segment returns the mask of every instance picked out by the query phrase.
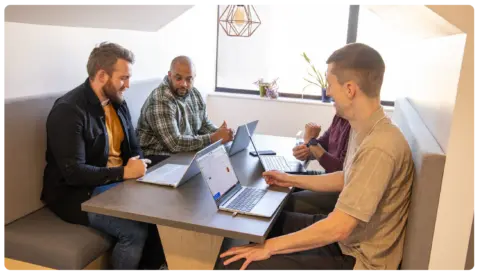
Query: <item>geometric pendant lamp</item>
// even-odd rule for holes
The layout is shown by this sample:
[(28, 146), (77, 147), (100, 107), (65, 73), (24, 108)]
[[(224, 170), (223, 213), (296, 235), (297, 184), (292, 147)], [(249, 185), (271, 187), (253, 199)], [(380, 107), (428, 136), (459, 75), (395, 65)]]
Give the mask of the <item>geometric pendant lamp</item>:
[(221, 15), (218, 19), (219, 23), (222, 27), (225, 32), (228, 36), (241, 37), (250, 37), (254, 33), (261, 23), (260, 19), (253, 5), (228, 5)]

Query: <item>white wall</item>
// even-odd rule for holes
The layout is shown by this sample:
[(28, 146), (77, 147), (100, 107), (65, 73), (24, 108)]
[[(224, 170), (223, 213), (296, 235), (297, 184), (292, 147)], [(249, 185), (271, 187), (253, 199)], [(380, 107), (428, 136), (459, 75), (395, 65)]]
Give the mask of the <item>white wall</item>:
[(216, 25), (216, 6), (212, 5), (195, 6), (157, 32), (146, 32), (121, 30), (50, 26), (5, 22), (5, 99), (52, 93), (66, 92), (83, 82), (87, 78), (86, 65), (89, 54), (95, 45), (103, 41), (115, 42), (133, 51), (137, 59), (132, 70), (132, 82), (162, 77), (168, 72), (171, 60), (178, 55), (187, 55), (193, 58), (197, 68), (196, 86), (204, 94), (214, 90), (215, 85)]
[(401, 46), (391, 47), (384, 52), (388, 60), (383, 89), (400, 96), (409, 97), (422, 118), (427, 127), (445, 152), (447, 152), (452, 118), (460, 73), (465, 42), (465, 33), (450, 36), (423, 40), (415, 42), (406, 43)]
[(156, 33), (133, 31), (47, 26), (5, 22), (5, 98), (14, 98), (51, 93), (65, 92), (81, 84), (87, 77), (86, 64), (90, 53), (95, 45), (103, 41), (115, 42), (133, 51), (136, 56), (136, 62), (132, 70), (133, 76), (132, 81), (142, 80), (157, 77), (159, 72), (160, 53), (158, 49)]
[(196, 66), (197, 74), (195, 81), (196, 87), (204, 96), (215, 89), (216, 49), (216, 37), (217, 31), (216, 27), (217, 17), (217, 5), (199, 5), (192, 8), (163, 28), (158, 32), (157, 43), (155, 50), (159, 52), (160, 59), (156, 66), (160, 72), (160, 77), (166, 75), (169, 69), (171, 60), (178, 55), (186, 55), (192, 58)]
[[(319, 101), (284, 98), (280, 98), (275, 100), (262, 98), (258, 96), (220, 93), (210, 93), (207, 99), (208, 113), (213, 122), (219, 124), (225, 119), (230, 127), (235, 128), (240, 125), (253, 120), (260, 120), (255, 133), (257, 133), (280, 136), (294, 137), (299, 130), (304, 130), (304, 125), (309, 122), (315, 122), (322, 126), (322, 132), (326, 130), (330, 125), (335, 114), (335, 110), (332, 104), (326, 104)], [(394, 109), (390, 107), (385, 107), (385, 110), (389, 116)]]
[(474, 177), (473, 173), (474, 159), (473, 153), (474, 149), (474, 39), (474, 11), (472, 6), (427, 6), (466, 33), (467, 37), (458, 86), (455, 106), (453, 112), (450, 134), (448, 141), (448, 149), (438, 209), (429, 269), (464, 269), (466, 260), (474, 211)]

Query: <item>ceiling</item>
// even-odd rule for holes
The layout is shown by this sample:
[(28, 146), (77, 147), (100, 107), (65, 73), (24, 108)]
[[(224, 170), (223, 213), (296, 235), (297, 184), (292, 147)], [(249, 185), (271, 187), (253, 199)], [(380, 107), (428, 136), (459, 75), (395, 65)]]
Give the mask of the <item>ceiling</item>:
[(403, 33), (411, 37), (423, 39), (453, 35), (463, 33), (462, 31), (426, 6), (422, 5), (367, 5), (366, 7), (376, 14), (378, 16), (386, 23), (391, 25), (395, 30)]
[(48, 25), (76, 27), (105, 28), (156, 32), (163, 27), (192, 7), (192, 5), (92, 5), (10, 5), (5, 8), (5, 22), (30, 23), (28, 24)]

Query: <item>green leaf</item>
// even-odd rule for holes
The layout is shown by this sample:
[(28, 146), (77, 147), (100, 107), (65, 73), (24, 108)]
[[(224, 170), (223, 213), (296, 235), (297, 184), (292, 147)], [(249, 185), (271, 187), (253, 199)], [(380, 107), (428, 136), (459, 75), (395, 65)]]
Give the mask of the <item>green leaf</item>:
[[(312, 78), (318, 78), (310, 72), (308, 72), (309, 76), (314, 77)], [(318, 80), (319, 79), (317, 79), (317, 80)]]
[(312, 85), (313, 84), (309, 84), (305, 86), (302, 90), (302, 92), (308, 87)]
[(302, 55), (306, 61), (310, 64), (310, 60), (304, 51)]
[(319, 87), (321, 87), (319, 84), (312, 81), (306, 78), (303, 78), (303, 79), (311, 84), (315, 85)]
[(310, 73), (307, 68), (307, 71), (308, 75), (315, 79), (318, 83), (312, 82), (312, 81), (305, 78), (304, 79), (304, 80), (310, 82), (308, 83), (314, 84), (320, 87), (321, 88), (326, 88), (327, 84), (326, 83), (326, 79), (315, 67), (311, 62), (311, 60), (310, 60), (305, 52), (304, 52), (300, 55), (307, 61), (314, 73), (315, 74)]

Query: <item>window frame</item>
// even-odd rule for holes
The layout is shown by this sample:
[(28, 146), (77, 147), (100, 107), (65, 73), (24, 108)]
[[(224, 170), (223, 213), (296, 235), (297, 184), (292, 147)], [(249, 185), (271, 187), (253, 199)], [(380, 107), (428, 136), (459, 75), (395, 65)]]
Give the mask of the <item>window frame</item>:
[[(218, 23), (217, 24), (216, 49), (216, 56), (215, 79), (215, 92), (232, 93), (236, 94), (251, 95), (258, 95), (260, 91), (252, 89), (240, 89), (224, 87), (219, 87), (217, 79), (218, 71), (218, 48), (220, 27)], [(359, 11), (360, 5), (350, 5), (349, 10), (348, 24), (347, 31), (346, 44), (356, 42), (357, 35), (358, 29)], [(288, 93), (280, 92), (278, 97), (289, 98), (295, 98), (309, 100), (321, 100), (323, 96), (319, 95), (304, 94), (292, 93)], [(383, 101), (382, 99), (381, 104), (384, 106), (394, 106), (394, 101)], [(220, 5), (217, 5), (217, 19), (220, 15)]]

